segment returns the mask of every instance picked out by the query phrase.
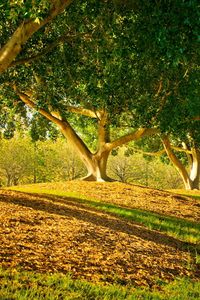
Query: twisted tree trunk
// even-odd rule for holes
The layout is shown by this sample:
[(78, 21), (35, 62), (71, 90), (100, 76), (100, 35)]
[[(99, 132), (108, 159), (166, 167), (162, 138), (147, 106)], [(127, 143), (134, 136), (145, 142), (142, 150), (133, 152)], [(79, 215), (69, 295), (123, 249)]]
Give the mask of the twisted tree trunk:
[(163, 144), (168, 157), (177, 170), (181, 177), (183, 181), (186, 190), (188, 190), (199, 189), (200, 171), (200, 151), (196, 148), (195, 147), (191, 149), (190, 155), (191, 161), (191, 165), (190, 172), (188, 172), (186, 168), (174, 153), (170, 144), (170, 142), (167, 136), (163, 136), (162, 139)]
[[(92, 118), (96, 118), (98, 122), (98, 140), (97, 151), (94, 153), (91, 152), (86, 145), (67, 120), (62, 118), (59, 111), (52, 111), (49, 109), (38, 108), (34, 101), (31, 97), (31, 93), (28, 92), (24, 93), (20, 92), (16, 86), (13, 86), (13, 88), (21, 100), (32, 109), (36, 109), (39, 113), (49, 120), (57, 125), (62, 133), (78, 155), (82, 161), (86, 168), (88, 173), (86, 177), (83, 178), (83, 180), (94, 181), (114, 181), (108, 177), (106, 172), (107, 168), (107, 163), (110, 152), (115, 148), (125, 144), (133, 140), (137, 140), (145, 136), (156, 134), (159, 131), (156, 129), (139, 128), (139, 129), (129, 134), (127, 134), (111, 142), (110, 140), (109, 127), (109, 123), (107, 113), (104, 111), (100, 111), (96, 112), (86, 109), (77, 108), (75, 107), (71, 108), (72, 111)], [(68, 110), (70, 111), (70, 107)]]

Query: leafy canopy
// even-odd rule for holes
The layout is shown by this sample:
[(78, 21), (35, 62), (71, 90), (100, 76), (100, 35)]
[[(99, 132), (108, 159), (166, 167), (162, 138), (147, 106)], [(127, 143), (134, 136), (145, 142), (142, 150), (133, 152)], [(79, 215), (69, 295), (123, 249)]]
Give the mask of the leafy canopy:
[[(129, 0), (125, 6), (118, 1), (75, 1), (65, 13), (59, 16), (31, 38), (17, 59), (19, 64), (14, 65), (1, 79), (1, 102), (10, 109), (16, 96), (8, 86), (14, 82), (24, 91), (31, 90), (39, 108), (59, 110), (64, 117), (69, 117), (68, 106), (84, 107), (96, 111), (104, 108), (109, 114), (110, 125), (119, 125), (119, 120), (125, 120), (131, 127), (159, 127), (162, 132), (171, 132), (185, 138), (186, 134), (191, 133), (198, 139), (199, 133), (199, 121), (194, 119), (200, 115), (199, 88), (199, 69), (198, 65), (199, 57), (198, 31), (199, 25), (199, 13), (197, 0), (186, 1), (182, 0), (168, 1), (135, 1), (131, 6)], [(40, 1), (41, 9), (36, 12), (33, 7), (28, 7), (28, 0), (26, 10), (29, 16), (36, 18), (43, 14), (47, 8), (44, 1)], [(19, 8), (21, 15), (25, 16), (22, 4)], [(8, 6), (7, 12), (11, 13), (11, 6)], [(16, 21), (13, 16), (11, 24)], [(83, 123), (83, 118), (78, 119)]]

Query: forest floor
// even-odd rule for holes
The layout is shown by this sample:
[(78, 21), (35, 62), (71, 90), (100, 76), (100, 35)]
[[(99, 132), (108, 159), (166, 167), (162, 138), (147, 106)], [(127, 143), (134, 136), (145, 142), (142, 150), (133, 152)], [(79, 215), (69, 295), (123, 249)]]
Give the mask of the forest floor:
[[(188, 277), (200, 280), (200, 273), (198, 255), (196, 248), (197, 243), (183, 241), (178, 237), (169, 236), (166, 232), (149, 228), (140, 222), (126, 219), (114, 213), (100, 210), (96, 207), (88, 205), (89, 201), (96, 201), (102, 203), (109, 203), (122, 208), (137, 209), (142, 212), (158, 214), (160, 219), (167, 217), (185, 222), (189, 222), (195, 226), (199, 224), (200, 216), (200, 204), (199, 200), (165, 191), (156, 190), (144, 187), (119, 183), (99, 183), (72, 181), (74, 182), (41, 184), (19, 187), (18, 191), (5, 189), (0, 189), (0, 265), (4, 268), (31, 270), (42, 273), (47, 272), (53, 273), (55, 272), (70, 273), (72, 277), (95, 282), (126, 284), (153, 287), (160, 281), (168, 282), (178, 277)], [(196, 251), (190, 251), (193, 247)]]

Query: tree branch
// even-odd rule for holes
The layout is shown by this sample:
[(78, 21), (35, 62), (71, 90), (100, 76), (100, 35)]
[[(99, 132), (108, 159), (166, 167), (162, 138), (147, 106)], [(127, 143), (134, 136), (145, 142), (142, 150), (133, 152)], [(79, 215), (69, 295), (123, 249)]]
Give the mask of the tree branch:
[(165, 149), (159, 150), (161, 151), (153, 152), (146, 152), (138, 149), (132, 148), (133, 150), (139, 153), (150, 156), (160, 156), (165, 153)]
[(78, 114), (86, 116), (93, 118), (97, 118), (97, 114), (94, 112), (92, 110), (79, 107), (73, 106), (66, 106), (67, 111)]
[(198, 121), (200, 121), (200, 116), (197, 116), (193, 118), (193, 120)]
[[(65, 34), (61, 36), (55, 41), (51, 44), (49, 45), (39, 53), (30, 57), (22, 59), (17, 60), (11, 63), (10, 66), (11, 67), (18, 65), (20, 65), (30, 63), (34, 61), (39, 59), (50, 52), (60, 44), (61, 44), (68, 40), (69, 41), (77, 37), (77, 35), (76, 36), (68, 35)], [(78, 36), (85, 35), (83, 34), (79, 34)]]
[(190, 154), (192, 154), (192, 150), (191, 152), (190, 150), (179, 147), (178, 147), (171, 145), (171, 148), (176, 151), (178, 152), (182, 152)]
[(85, 164), (86, 166), (90, 166), (92, 158), (92, 155), (90, 151), (86, 145), (83, 141), (78, 135), (70, 124), (67, 120), (60, 120), (59, 117), (55, 117), (54, 113), (49, 112), (44, 109), (41, 108), (37, 109), (37, 105), (32, 101), (28, 95), (19, 91), (15, 85), (13, 88), (22, 101), (31, 108), (35, 109), (42, 115), (49, 120), (56, 124), (60, 129), (63, 134), (68, 140), (75, 148), (78, 153), (79, 153), (80, 157)]
[(106, 146), (107, 149), (110, 150), (134, 140), (134, 141), (139, 139), (143, 137), (153, 135), (159, 133), (159, 130), (155, 128), (140, 128), (134, 132), (121, 137), (118, 139), (110, 143), (107, 143)]
[(20, 92), (18, 88), (15, 85), (13, 88), (16, 93), (22, 101), (23, 102), (28, 106), (31, 108), (33, 108), (38, 111), (38, 112), (49, 120), (56, 124), (60, 127), (62, 126), (62, 121), (58, 118), (53, 115), (49, 112), (42, 108), (37, 108), (37, 106), (31, 99), (27, 94)]
[(187, 185), (189, 182), (189, 176), (186, 169), (182, 163), (173, 152), (171, 146), (168, 136), (164, 136), (166, 135), (162, 136), (162, 142), (165, 150), (168, 156), (168, 157), (179, 173), (183, 179), (185, 185)]
[(12, 62), (20, 52), (22, 48), (22, 47), (31, 36), (42, 27), (52, 20), (54, 18), (63, 11), (66, 7), (70, 5), (73, 0), (51, 0), (52, 5), (48, 16), (43, 20), (39, 23), (38, 23), (33, 20), (23, 21), (16, 30), (13, 34), (9, 40), (3, 47), (0, 51), (0, 73), (4, 72), (11, 64)]

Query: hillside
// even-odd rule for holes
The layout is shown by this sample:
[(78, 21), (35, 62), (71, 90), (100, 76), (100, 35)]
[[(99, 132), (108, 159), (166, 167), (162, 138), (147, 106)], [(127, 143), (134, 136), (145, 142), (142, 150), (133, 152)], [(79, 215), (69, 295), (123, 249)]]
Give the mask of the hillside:
[[(141, 214), (145, 218), (154, 216), (161, 220), (165, 219), (169, 222), (185, 222), (191, 228), (199, 234), (199, 220), (200, 202), (185, 196), (178, 195), (168, 192), (150, 189), (144, 187), (115, 183), (68, 182), (52, 184), (42, 184), (19, 187), (19, 191), (0, 189), (0, 218), (1, 222), (0, 229), (2, 237), (0, 248), (0, 264), (4, 267), (21, 268), (27, 270), (35, 270), (39, 272), (56, 272), (71, 273), (74, 278), (82, 278), (96, 282), (128, 284), (153, 287), (157, 285), (158, 280), (169, 281), (177, 277), (190, 276), (188, 277), (199, 279), (200, 275), (199, 271), (198, 238), (195, 240), (185, 235), (188, 240), (184, 240), (178, 236), (172, 236), (162, 230), (154, 230), (136, 219), (127, 219), (114, 213), (114, 206), (106, 206), (108, 203), (129, 209), (127, 213), (135, 212), (135, 216)], [(113, 208), (112, 212), (105, 211), (109, 207)], [(29, 194), (35, 191), (39, 194)], [(100, 207), (102, 203), (106, 204)]]

